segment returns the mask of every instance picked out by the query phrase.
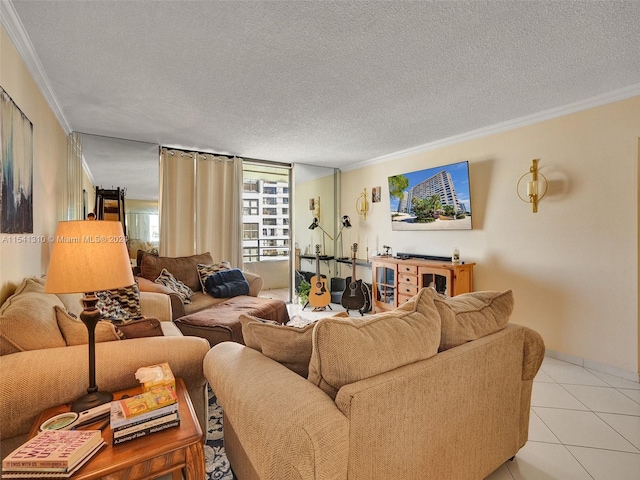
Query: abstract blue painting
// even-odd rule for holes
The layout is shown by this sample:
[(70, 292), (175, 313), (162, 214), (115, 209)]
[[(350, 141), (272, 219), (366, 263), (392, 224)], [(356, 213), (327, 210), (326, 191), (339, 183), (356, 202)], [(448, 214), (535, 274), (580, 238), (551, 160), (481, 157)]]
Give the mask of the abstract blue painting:
[(0, 158), (0, 233), (14, 234), (25, 233), (33, 233), (33, 125), (2, 87), (0, 87), (0, 139), (1, 143)]

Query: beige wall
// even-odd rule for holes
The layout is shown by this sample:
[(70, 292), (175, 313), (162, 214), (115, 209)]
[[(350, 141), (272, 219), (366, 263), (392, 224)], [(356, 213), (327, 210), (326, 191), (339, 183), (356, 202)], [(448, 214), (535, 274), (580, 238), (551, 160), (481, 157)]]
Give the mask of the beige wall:
[[(516, 301), (513, 321), (534, 328), (543, 335), (548, 349), (606, 367), (612, 367), (636, 377), (639, 367), (638, 277), (638, 154), (640, 131), (640, 96), (544, 122), (342, 173), (342, 194), (341, 213), (350, 215), (354, 224), (353, 241), (359, 241), (361, 251), (367, 236), (370, 250), (382, 250), (382, 244), (392, 245), (394, 251), (450, 256), (454, 245), (460, 248), (462, 260), (475, 263), (475, 290), (513, 289)], [(470, 165), (473, 231), (391, 232), (387, 176), (468, 160)], [(527, 172), (533, 158), (539, 158), (541, 172), (549, 179), (549, 191), (536, 213), (516, 196), (516, 181)], [(366, 222), (354, 212), (357, 192), (379, 185), (383, 187), (383, 202), (372, 204)]]
[[(34, 163), (33, 169), (34, 221), (34, 235), (47, 237), (55, 234), (56, 223), (63, 216), (63, 194), (66, 175), (67, 139), (66, 133), (60, 125), (4, 30), (0, 26), (0, 84), (33, 124)], [(0, 235), (0, 303), (5, 300), (18, 283), (26, 276), (39, 276), (44, 273), (48, 264), (51, 244), (47, 242), (26, 244), (17, 242), (19, 235)]]

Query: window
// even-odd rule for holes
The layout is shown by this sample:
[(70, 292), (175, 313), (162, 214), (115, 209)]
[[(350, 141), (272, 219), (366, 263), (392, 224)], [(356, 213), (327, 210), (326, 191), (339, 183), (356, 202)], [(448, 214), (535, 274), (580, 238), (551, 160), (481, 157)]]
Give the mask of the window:
[(243, 184), (244, 186), (244, 191), (247, 192), (258, 192), (258, 181), (256, 180), (250, 180), (245, 179)]
[(263, 225), (266, 225), (273, 226), (278, 224), (277, 221), (279, 219), (273, 218), (264, 218), (263, 221)]
[(278, 199), (275, 197), (264, 197), (263, 200), (263, 204), (268, 205), (276, 205)]
[(259, 223), (243, 223), (243, 239), (248, 240), (255, 239), (259, 239)]
[(256, 199), (244, 199), (243, 202), (243, 214), (246, 215), (258, 215), (258, 200)]
[(258, 248), (256, 247), (243, 247), (243, 261), (246, 262), (255, 262), (259, 261)]
[(277, 215), (277, 209), (275, 208), (263, 208), (262, 210), (262, 214), (265, 215), (269, 215), (273, 216)]

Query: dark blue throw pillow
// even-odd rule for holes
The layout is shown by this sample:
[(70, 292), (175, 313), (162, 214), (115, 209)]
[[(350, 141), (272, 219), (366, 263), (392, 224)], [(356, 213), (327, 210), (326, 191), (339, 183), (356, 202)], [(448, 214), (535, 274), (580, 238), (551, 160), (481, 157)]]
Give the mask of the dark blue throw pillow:
[(213, 274), (208, 277), (205, 282), (206, 291), (212, 296), (218, 298), (226, 298), (249, 294), (249, 285), (241, 271), (238, 268), (234, 269), (224, 270)]

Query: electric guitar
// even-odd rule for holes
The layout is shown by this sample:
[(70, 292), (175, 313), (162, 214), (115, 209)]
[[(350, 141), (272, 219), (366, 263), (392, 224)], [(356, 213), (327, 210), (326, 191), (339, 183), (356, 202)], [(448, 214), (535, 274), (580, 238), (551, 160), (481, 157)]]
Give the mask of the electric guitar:
[(310, 279), (311, 289), (308, 298), (308, 303), (315, 308), (323, 308), (330, 304), (331, 298), (331, 294), (327, 287), (327, 281), (326, 276), (320, 274), (320, 246), (318, 243), (315, 247), (316, 259), (316, 275)]
[(356, 280), (356, 256), (358, 244), (354, 243), (351, 250), (352, 252), (352, 276), (347, 277), (345, 289), (342, 295), (341, 303), (347, 312), (350, 310), (358, 310), (362, 316), (366, 303), (365, 292), (361, 278)]

